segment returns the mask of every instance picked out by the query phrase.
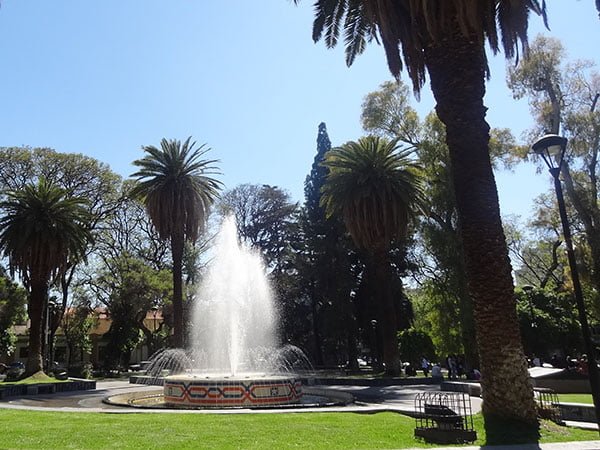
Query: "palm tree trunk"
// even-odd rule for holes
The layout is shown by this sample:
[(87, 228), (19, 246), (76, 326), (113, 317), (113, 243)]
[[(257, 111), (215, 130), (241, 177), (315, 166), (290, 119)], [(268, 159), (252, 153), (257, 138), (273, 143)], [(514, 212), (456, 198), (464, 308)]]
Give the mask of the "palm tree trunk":
[(460, 250), (462, 261), (461, 268), (456, 271), (458, 279), (458, 289), (459, 311), (461, 324), (461, 337), (463, 346), (465, 361), (465, 372), (471, 369), (480, 367), (475, 328), (473, 313), (473, 303), (468, 291), (467, 282), (465, 278), (464, 261), (464, 252), (461, 245)]
[(42, 342), (44, 334), (43, 325), (44, 308), (46, 303), (47, 292), (48, 288), (47, 281), (43, 280), (32, 280), (30, 287), (30, 299), (28, 309), (28, 313), (30, 321), (28, 355), (26, 366), (26, 371), (25, 376), (30, 376), (38, 372), (43, 370), (42, 346)]
[(533, 393), (525, 361), (518, 324), (510, 262), (501, 222), (497, 192), (489, 155), (489, 126), (485, 120), (486, 108), (483, 104), (486, 60), (483, 45), (477, 36), (468, 38), (458, 32), (454, 35), (428, 47), (425, 52), (426, 63), (430, 76), (432, 90), (437, 102), (436, 111), (446, 127), (448, 145), (465, 261), (468, 289), (473, 301), (476, 331), (481, 367), (484, 402), (483, 409), (486, 425), (495, 420), (513, 421), (532, 431), (537, 425)]
[(172, 345), (177, 348), (183, 348), (184, 344), (184, 331), (183, 308), (183, 288), (182, 267), (183, 261), (184, 239), (183, 235), (174, 234), (171, 239), (171, 247), (173, 262), (173, 267), (172, 271), (173, 279), (173, 325), (174, 331)]
[(395, 306), (391, 288), (391, 272), (389, 254), (387, 250), (374, 251), (370, 259), (370, 265), (375, 275), (373, 288), (376, 294), (378, 322), (382, 339), (383, 361), (386, 366), (385, 372), (389, 375), (394, 376), (398, 376), (401, 370), (400, 363), (397, 334), (398, 328)]

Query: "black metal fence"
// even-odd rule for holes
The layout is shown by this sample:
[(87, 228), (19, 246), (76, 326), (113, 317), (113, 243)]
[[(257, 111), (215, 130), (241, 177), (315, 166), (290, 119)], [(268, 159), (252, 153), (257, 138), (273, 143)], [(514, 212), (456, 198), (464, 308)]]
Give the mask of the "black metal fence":
[(470, 397), (467, 393), (459, 392), (436, 392), (425, 392), (418, 394), (415, 398), (415, 437), (423, 438), (426, 442), (445, 444), (474, 442), (477, 437), (474, 429)]
[(546, 388), (534, 388), (534, 395), (536, 403), (538, 417), (545, 419), (548, 419), (556, 423), (561, 424), (562, 422), (560, 403), (558, 396), (552, 389)]

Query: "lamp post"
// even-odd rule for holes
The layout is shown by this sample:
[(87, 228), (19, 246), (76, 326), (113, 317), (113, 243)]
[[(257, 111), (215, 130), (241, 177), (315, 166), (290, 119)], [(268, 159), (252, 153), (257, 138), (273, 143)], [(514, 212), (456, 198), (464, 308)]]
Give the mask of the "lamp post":
[(53, 351), (52, 347), (53, 341), (50, 331), (51, 325), (51, 317), (58, 305), (52, 300), (48, 300), (46, 304), (45, 319), (45, 330), (44, 355), (44, 362), (46, 373), (50, 371), (52, 367)]
[(157, 339), (156, 337), (156, 333), (158, 329), (157, 322), (157, 317), (158, 307), (155, 303), (155, 305), (153, 305), (151, 309), (153, 317), (153, 324), (151, 336), (151, 340), (153, 348), (148, 350), (152, 350), (153, 354), (156, 350), (157, 345), (156, 341)]
[(372, 369), (374, 373), (379, 372), (379, 356), (378, 347), (377, 324), (377, 320), (373, 319), (370, 322), (371, 326), (373, 339), (372, 348)]
[(585, 348), (588, 358), (588, 375), (590, 383), (597, 421), (600, 428), (600, 390), (599, 373), (596, 358), (596, 354), (590, 331), (574, 252), (569, 224), (565, 206), (561, 182), (559, 178), (567, 144), (566, 138), (553, 134), (548, 134), (541, 138), (532, 145), (533, 151), (541, 157), (549, 168), (549, 172), (553, 177), (559, 210), (572, 280), (577, 309)]
[(157, 316), (158, 308), (155, 304), (151, 309), (152, 310), (153, 318), (153, 332), (155, 333), (157, 330), (158, 329), (157, 324)]

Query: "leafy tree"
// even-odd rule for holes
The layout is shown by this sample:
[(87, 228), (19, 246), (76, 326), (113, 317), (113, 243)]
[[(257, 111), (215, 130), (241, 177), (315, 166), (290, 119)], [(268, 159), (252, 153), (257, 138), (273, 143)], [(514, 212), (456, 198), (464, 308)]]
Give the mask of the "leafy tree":
[[(28, 184), (34, 184), (43, 178), (64, 189), (67, 197), (76, 197), (85, 198), (90, 218), (87, 223), (90, 230), (95, 236), (104, 228), (104, 222), (119, 209), (119, 187), (122, 180), (107, 165), (86, 155), (70, 153), (61, 153), (48, 148), (10, 147), (0, 147), (0, 190), (21, 190)], [(60, 272), (58, 278), (52, 281), (52, 285), (63, 294), (56, 315), (57, 320), (50, 321), (50, 334), (54, 334), (60, 322), (60, 318), (66, 309), (69, 296), (69, 290), (79, 267), (78, 261), (69, 260), (66, 269)], [(89, 245), (87, 253), (94, 251), (94, 245)]]
[(107, 334), (109, 341), (107, 357), (107, 366), (112, 367), (127, 367), (131, 352), (145, 337), (150, 347), (154, 348), (154, 331), (145, 326), (144, 321), (148, 312), (154, 307), (164, 308), (165, 302), (172, 294), (168, 271), (154, 269), (138, 258), (125, 254), (111, 261), (95, 276), (90, 278), (86, 286), (89, 290), (89, 295), (96, 298), (107, 307), (111, 322), (111, 327)]
[(377, 315), (383, 338), (383, 358), (386, 365), (386, 371), (391, 374), (398, 374), (400, 370), (397, 343), (398, 318), (391, 290), (392, 270), (390, 252), (393, 240), (400, 240), (405, 237), (410, 217), (414, 213), (419, 194), (419, 178), (416, 167), (410, 159), (408, 153), (398, 151), (397, 141), (388, 141), (378, 137), (368, 136), (356, 142), (349, 142), (329, 152), (324, 163), (330, 171), (323, 189), (322, 203), (328, 215), (336, 215), (342, 218), (354, 242), (366, 255), (366, 264), (373, 281), (372, 287), (377, 290), (374, 296), (377, 303)]
[(184, 245), (186, 241), (195, 242), (204, 225), (210, 207), (216, 199), (221, 183), (211, 176), (217, 173), (213, 164), (217, 161), (200, 159), (210, 150), (203, 145), (195, 150), (190, 137), (184, 141), (161, 139), (161, 149), (154, 146), (144, 146), (145, 157), (133, 162), (141, 169), (131, 176), (137, 177), (138, 184), (132, 189), (132, 195), (143, 199), (147, 211), (161, 239), (170, 241), (173, 264), (173, 311), (174, 325), (173, 346), (182, 347), (184, 343), (183, 288), (182, 272)]
[[(527, 60), (521, 61), (517, 67), (509, 69), (509, 84), (516, 98), (528, 97), (536, 122), (530, 134), (561, 133), (569, 139), (569, 146), (561, 171), (567, 198), (575, 214), (576, 223), (575, 230), (582, 228), (589, 251), (589, 260), (587, 266), (591, 268), (591, 280), (596, 292), (600, 292), (600, 209), (598, 193), (600, 189), (598, 159), (600, 148), (600, 112), (598, 108), (598, 101), (600, 97), (600, 74), (593, 70), (593, 64), (585, 61), (565, 62), (566, 55), (560, 42), (556, 39), (538, 36), (531, 45), (530, 56)], [(596, 303), (600, 301), (596, 295)]]
[[(168, 243), (160, 239), (142, 203), (128, 195), (133, 183), (129, 181), (124, 184), (119, 209), (104, 221), (102, 230), (97, 234), (97, 241), (94, 252), (86, 269), (81, 271), (76, 282), (77, 286), (94, 284), (99, 273), (109, 269), (124, 255), (140, 260), (147, 266), (157, 271), (171, 270), (171, 257)], [(185, 288), (189, 293), (194, 291), (187, 287), (194, 284), (202, 263), (201, 257), (206, 248), (206, 241), (201, 235), (195, 245), (186, 243), (182, 268)], [(172, 304), (170, 299), (165, 299), (162, 311), (161, 334), (169, 335), (173, 327)], [(149, 344), (153, 349), (157, 344), (157, 333), (151, 333), (143, 330)]]
[(529, 355), (534, 354), (548, 360), (554, 353), (561, 353), (565, 355), (571, 355), (579, 352), (582, 347), (582, 343), (576, 311), (570, 294), (566, 292), (559, 292), (546, 289), (534, 288), (530, 286), (528, 289), (517, 289), (517, 300), (519, 319), (523, 337), (524, 346)]
[(423, 140), (421, 119), (410, 104), (408, 87), (402, 81), (386, 81), (380, 85), (378, 90), (368, 93), (364, 98), (361, 109), (361, 123), (364, 130), (373, 134), (391, 139), (397, 139), (407, 147), (417, 148)]
[(0, 207), (5, 211), (5, 215), (0, 221), (0, 247), (8, 258), (10, 270), (18, 271), (29, 291), (28, 313), (30, 320), (29, 343), (29, 354), (26, 367), (26, 374), (30, 375), (42, 370), (42, 355), (43, 315), (47, 305), (49, 282), (67, 268), (69, 261), (77, 261), (85, 256), (87, 247), (91, 240), (89, 224), (89, 214), (85, 200), (77, 197), (67, 197), (66, 192), (42, 178), (37, 185), (26, 185), (21, 191), (9, 191), (5, 200), (0, 203)]
[(426, 357), (428, 360), (433, 361), (436, 359), (436, 353), (434, 345), (431, 338), (427, 333), (412, 328), (403, 331), (398, 334), (399, 347), (402, 360), (410, 362), (413, 367), (420, 367), (420, 362), (422, 357)]
[[(370, 0), (350, 2), (319, 0), (315, 3), (314, 40), (324, 39), (331, 48), (337, 44), (340, 32), (344, 33), (347, 64), (351, 64), (374, 37), (383, 44), (390, 72), (397, 78), (404, 64), (417, 93), (423, 85), (427, 69), (432, 90), (437, 103), (436, 112), (446, 127), (446, 140), (453, 169), (453, 183), (463, 245), (468, 286), (473, 301), (485, 399), (483, 411), (487, 423), (498, 420), (514, 420), (533, 432), (538, 430), (532, 390), (525, 364), (518, 326), (510, 262), (502, 228), (496, 188), (489, 155), (489, 127), (485, 120), (486, 109), (483, 102), (487, 74), (486, 40), (494, 54), (502, 47), (507, 57), (514, 57), (520, 43), (526, 45), (529, 12), (545, 15), (545, 4), (534, 0), (515, 2), (507, 0), (489, 0), (466, 3), (462, 0), (452, 0), (432, 3), (401, 0), (384, 4)], [(490, 433), (488, 437), (490, 442), (503, 439), (503, 435)]]
[(0, 354), (10, 355), (15, 351), (17, 338), (14, 334), (11, 329), (13, 325), (24, 322), (26, 315), (25, 305), (26, 305), (27, 294), (25, 290), (10, 279), (6, 274), (3, 268), (0, 266)]
[(142, 202), (138, 199), (132, 197), (130, 193), (134, 183), (128, 180), (123, 185), (122, 191), (120, 196), (118, 209), (103, 222), (103, 227), (97, 234), (94, 252), (94, 262), (106, 265), (125, 253), (141, 259), (154, 268), (158, 270), (170, 268), (171, 263), (170, 252), (168, 242), (161, 240), (148, 215)]
[(289, 194), (277, 186), (243, 184), (237, 186), (233, 189), (223, 193), (218, 205), (219, 212), (223, 216), (233, 214), (236, 220), (238, 234), (243, 241), (261, 252), (267, 266), (272, 270), (279, 272), (283, 270), (284, 261), (290, 259), (285, 257), (291, 250), (290, 246), (297, 234), (297, 219), (298, 205), (291, 201)]
[(517, 262), (517, 266), (515, 270), (517, 284), (536, 286), (542, 289), (547, 289), (555, 291), (563, 291), (566, 287), (568, 271), (566, 257), (561, 250), (562, 238), (560, 220), (553, 201), (548, 194), (543, 194), (536, 199), (537, 209), (533, 218), (526, 224), (527, 233), (523, 232), (515, 221), (511, 221), (505, 218), (505, 228), (507, 232), (507, 239), (510, 253)]
[(66, 311), (62, 318), (61, 325), (65, 338), (68, 349), (68, 355), (67, 366), (70, 370), (74, 365), (84, 361), (84, 354), (89, 353), (92, 349), (92, 341), (90, 336), (90, 332), (95, 324), (95, 319), (93, 314), (93, 310), (88, 299), (79, 295), (76, 289), (75, 298), (70, 307)]

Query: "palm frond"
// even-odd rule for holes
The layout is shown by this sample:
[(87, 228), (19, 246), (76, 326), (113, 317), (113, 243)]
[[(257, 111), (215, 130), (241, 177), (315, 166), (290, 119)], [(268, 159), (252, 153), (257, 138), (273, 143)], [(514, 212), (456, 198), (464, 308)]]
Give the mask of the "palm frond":
[(330, 171), (323, 189), (322, 203), (328, 215), (337, 215), (343, 218), (347, 228), (357, 246), (366, 249), (388, 247), (393, 239), (404, 236), (411, 216), (415, 214), (422, 195), (418, 168), (412, 160), (409, 152), (399, 148), (398, 141), (388, 141), (379, 137), (369, 136), (354, 142), (349, 142), (329, 152), (324, 164)]
[(204, 144), (197, 148), (190, 136), (184, 141), (162, 139), (160, 149), (153, 146), (142, 147), (147, 154), (144, 158), (133, 162), (140, 169), (131, 176), (138, 178), (129, 195), (142, 200), (155, 228), (162, 239), (171, 239), (176, 233), (191, 241), (195, 241), (204, 224), (211, 206), (217, 198), (222, 185), (213, 175), (219, 175), (217, 160), (201, 158), (211, 149)]
[(9, 191), (0, 206), (5, 214), (0, 220), (0, 247), (9, 261), (11, 271), (19, 271), (26, 284), (33, 278), (48, 280), (65, 269), (69, 261), (84, 259), (87, 247), (93, 239), (89, 225), (91, 218), (88, 202), (84, 199), (77, 197), (68, 197), (65, 191), (42, 178), (37, 184), (31, 184), (18, 191)]
[[(346, 64), (351, 65), (357, 56), (363, 52), (367, 42), (378, 37), (384, 48), (389, 68), (392, 74), (397, 78), (405, 65), (412, 81), (415, 92), (419, 92), (425, 80), (424, 49), (444, 39), (451, 39), (458, 32), (482, 44), (487, 39), (493, 52), (498, 52), (501, 46), (508, 58), (518, 56), (521, 48), (523, 52), (527, 50), (527, 26), (530, 13), (540, 15), (547, 27), (545, 0), (446, 0), (442, 1), (420, 0), (316, 0), (314, 5), (313, 40), (318, 41), (323, 38), (328, 48), (337, 45), (340, 30), (343, 29), (346, 58)], [(501, 40), (497, 37), (500, 29)]]

